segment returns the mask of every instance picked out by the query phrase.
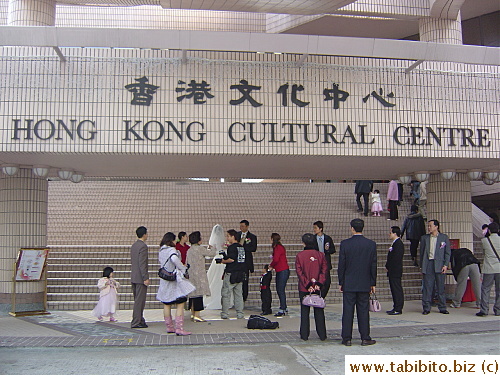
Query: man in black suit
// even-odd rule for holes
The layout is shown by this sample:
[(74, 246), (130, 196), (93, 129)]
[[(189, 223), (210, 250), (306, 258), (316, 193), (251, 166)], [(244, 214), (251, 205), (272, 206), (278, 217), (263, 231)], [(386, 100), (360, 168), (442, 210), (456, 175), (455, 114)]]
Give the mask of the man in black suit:
[(318, 250), (324, 254), (327, 262), (328, 267), (328, 271), (326, 275), (326, 280), (321, 291), (321, 296), (325, 299), (330, 288), (331, 282), (331, 276), (330, 271), (332, 268), (331, 254), (333, 254), (336, 252), (335, 247), (333, 241), (331, 237), (323, 233), (324, 226), (322, 221), (317, 221), (313, 223), (313, 232), (315, 233), (314, 238), (318, 246)]
[(389, 281), (393, 302), (393, 309), (386, 312), (389, 315), (398, 315), (402, 314), (404, 302), (404, 297), (402, 285), (403, 263), (404, 245), (400, 238), (401, 234), (401, 229), (397, 226), (392, 226), (388, 237), (393, 241), (388, 253), (386, 265), (387, 274)]
[(248, 230), (249, 226), (249, 222), (246, 220), (242, 220), (240, 223), (240, 231), (239, 233), (241, 237), (240, 244), (244, 247), (245, 251), (245, 262), (247, 267), (245, 280), (243, 282), (243, 300), (246, 301), (248, 296), (248, 292), (249, 274), (254, 272), (253, 254), (257, 249), (257, 237)]
[[(364, 212), (364, 216), (368, 216), (368, 209), (369, 211), (368, 203), (370, 191), (371, 193), (373, 189), (373, 180), (357, 180), (356, 183), (355, 188), (356, 200), (358, 208), (358, 212)], [(359, 198), (363, 197), (364, 201), (364, 210)]]
[(352, 237), (341, 242), (340, 246), (338, 270), (339, 286), (339, 290), (343, 293), (342, 338), (342, 344), (346, 346), (351, 346), (354, 312), (356, 308), (357, 313), (358, 327), (362, 341), (361, 346), (373, 345), (377, 342), (371, 339), (370, 335), (369, 314), (369, 306), (370, 292), (374, 293), (375, 289), (377, 273), (377, 260), (376, 243), (364, 237), (362, 233), (364, 226), (364, 221), (360, 219), (355, 219), (350, 222), (351, 227)]

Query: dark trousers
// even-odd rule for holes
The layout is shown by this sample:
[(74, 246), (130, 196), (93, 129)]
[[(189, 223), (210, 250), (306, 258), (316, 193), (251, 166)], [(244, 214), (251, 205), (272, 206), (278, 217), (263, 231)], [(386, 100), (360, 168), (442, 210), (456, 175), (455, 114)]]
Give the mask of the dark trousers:
[(268, 289), (260, 289), (262, 306), (262, 311), (264, 314), (268, 314), (272, 313), (271, 305), (272, 299), (271, 291), (269, 287), (268, 288)]
[(357, 313), (358, 329), (362, 340), (371, 340), (370, 334), (369, 315), (369, 292), (347, 292), (343, 291), (343, 303), (342, 326), (341, 336), (343, 340), (352, 340), (352, 335), (354, 314), (355, 308)]
[(363, 210), (360, 199), (362, 195), (363, 196), (364, 202), (364, 214), (367, 214), (368, 212), (368, 207), (369, 193), (357, 193), (356, 197), (357, 207), (358, 205), (358, 210)]
[(404, 297), (402, 285), (402, 281), (401, 277), (389, 277), (389, 281), (393, 302), (393, 307), (394, 311), (402, 312), (404, 304)]
[(420, 240), (418, 239), (410, 239), (410, 253), (412, 258), (416, 258), (417, 256), (418, 247)]
[(390, 220), (397, 220), (398, 218), (398, 209), (397, 205), (398, 201), (389, 200), (389, 206)]
[(441, 273), (436, 273), (434, 267), (434, 260), (428, 260), (427, 267), (423, 276), (423, 284), (422, 299), (423, 311), (430, 311), (433, 294), (434, 285), (436, 285), (438, 297), (438, 307), (440, 311), (446, 310), (446, 301), (444, 289), (445, 275)]
[(133, 314), (131, 323), (131, 327), (146, 323), (143, 316), (143, 312), (145, 307), (147, 291), (147, 286), (142, 283), (132, 283), (132, 290), (134, 299)]
[[(302, 304), (302, 299), (310, 293), (299, 291), (299, 296), (301, 304), (301, 312), (300, 331), (300, 335), (301, 339), (306, 340), (308, 339), (310, 332), (310, 321), (309, 317), (310, 313), (310, 306), (306, 306)], [(327, 336), (326, 331), (326, 325), (325, 321), (324, 308), (314, 308), (314, 316), (316, 331), (318, 335), (321, 340), (325, 340)]]
[(248, 296), (249, 290), (249, 276), (250, 272), (248, 270), (244, 272), (246, 276), (245, 279), (242, 283), (242, 289), (243, 301), (246, 301)]
[(321, 289), (321, 296), (325, 299), (329, 291), (331, 284), (331, 278), (330, 271), (329, 269), (326, 275), (326, 279), (324, 284), (322, 288)]

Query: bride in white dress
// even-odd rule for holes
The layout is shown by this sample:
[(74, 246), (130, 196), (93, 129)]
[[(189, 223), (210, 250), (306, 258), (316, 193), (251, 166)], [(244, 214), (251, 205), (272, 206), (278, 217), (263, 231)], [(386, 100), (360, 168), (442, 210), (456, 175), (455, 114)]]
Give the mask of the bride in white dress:
[[(222, 277), (225, 269), (225, 265), (216, 263), (216, 259), (221, 259), (222, 255), (217, 255), (213, 260), (207, 272), (211, 294), (211, 297), (205, 297), (206, 309), (221, 309), (221, 291), (223, 282)], [(225, 242), (225, 233), (221, 225), (216, 224), (213, 228), (209, 241), (209, 244), (218, 251), (223, 251)]]

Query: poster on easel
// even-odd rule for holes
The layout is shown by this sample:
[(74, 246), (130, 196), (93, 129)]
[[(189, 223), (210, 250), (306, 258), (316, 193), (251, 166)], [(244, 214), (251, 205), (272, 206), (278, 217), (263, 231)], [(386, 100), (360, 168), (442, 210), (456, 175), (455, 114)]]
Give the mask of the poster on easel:
[[(23, 316), (50, 314), (47, 310), (47, 278), (44, 274), (49, 252), (49, 248), (21, 248), (14, 266), (12, 282), (12, 290), (11, 307), (12, 311), (9, 314), (16, 317)], [(42, 301), (31, 301), (27, 306), (29, 310), (18, 310), (18, 308), (24, 306), (18, 306), (17, 301), (17, 282), (43, 282), (43, 296)], [(40, 305), (40, 309), (33, 309), (33, 305)], [(20, 305), (26, 305), (25, 301)]]
[(49, 249), (45, 248), (27, 248), (23, 249), (20, 249), (18, 257), (16, 264), (16, 272), (15, 281), (40, 281), (42, 277), (43, 271), (45, 267), (49, 251)]

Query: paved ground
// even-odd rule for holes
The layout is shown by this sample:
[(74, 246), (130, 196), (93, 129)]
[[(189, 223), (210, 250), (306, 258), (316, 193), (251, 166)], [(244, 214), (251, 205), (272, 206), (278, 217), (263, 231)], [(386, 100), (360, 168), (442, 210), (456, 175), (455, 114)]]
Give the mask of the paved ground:
[(35, 375), (83, 374), (90, 375), (115, 374), (168, 374), (185, 375), (189, 374), (226, 375), (244, 374), (259, 375), (281, 374), (285, 375), (331, 375), (344, 374), (344, 355), (386, 355), (407, 353), (413, 355), (455, 355), (459, 358), (464, 355), (499, 355), (499, 338), (498, 333), (443, 335), (424, 341), (420, 337), (404, 338), (390, 338), (379, 341), (376, 345), (368, 347), (355, 346), (345, 347), (334, 341), (323, 343), (319, 341), (307, 342), (223, 345), (144, 347), (116, 347), (98, 348), (94, 347), (64, 348), (0, 348), (0, 367), (2, 375), (16, 375), (24, 373)]
[[(326, 309), (328, 340), (322, 343), (313, 331), (308, 342), (301, 341), (298, 336), (299, 306), (290, 307), (290, 316), (270, 319), (280, 322), (280, 329), (269, 331), (255, 331), (245, 328), (246, 320), (232, 319), (228, 321), (219, 319), (217, 311), (204, 311), (203, 316), (208, 319), (208, 323), (193, 323), (188, 320), (184, 326), (194, 334), (184, 337), (166, 335), (161, 310), (146, 310), (145, 316), (150, 328), (130, 330), (130, 311), (121, 311), (117, 323), (98, 323), (91, 317), (89, 311), (54, 311), (50, 315), (18, 318), (0, 315), (0, 374), (102, 374), (111, 369), (114, 373), (133, 374), (240, 374), (344, 374), (344, 354), (386, 354), (500, 355), (500, 317), (490, 316), (480, 318), (475, 316), (477, 310), (467, 303), (460, 309), (450, 309), (450, 315), (439, 314), (435, 308), (430, 315), (422, 316), (419, 301), (406, 302), (404, 315), (388, 316), (383, 312), (371, 314), (372, 337), (379, 342), (372, 347), (360, 347), (355, 325), (353, 347), (340, 346), (340, 333), (341, 305), (329, 305)], [(384, 311), (391, 306), (385, 302)], [(247, 316), (255, 312), (246, 310)]]

